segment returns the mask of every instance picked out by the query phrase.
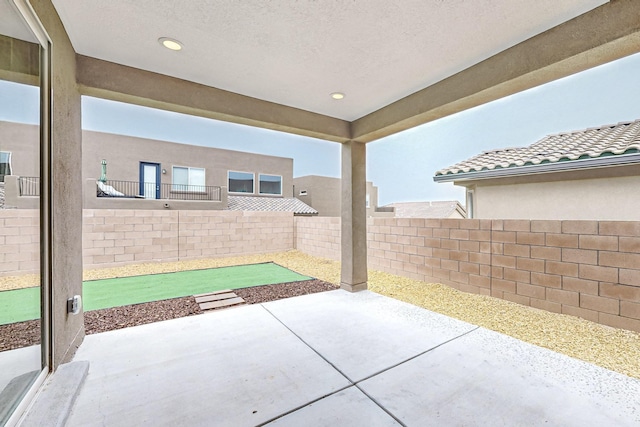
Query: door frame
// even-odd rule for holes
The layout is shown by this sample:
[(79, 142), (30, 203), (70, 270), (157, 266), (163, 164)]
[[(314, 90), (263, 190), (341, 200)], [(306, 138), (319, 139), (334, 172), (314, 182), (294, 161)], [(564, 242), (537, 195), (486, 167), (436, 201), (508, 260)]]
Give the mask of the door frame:
[(140, 195), (144, 196), (144, 170), (145, 166), (154, 166), (156, 169), (156, 190), (155, 199), (160, 199), (161, 177), (161, 164), (153, 162), (142, 162), (141, 160), (139, 168), (139, 191)]

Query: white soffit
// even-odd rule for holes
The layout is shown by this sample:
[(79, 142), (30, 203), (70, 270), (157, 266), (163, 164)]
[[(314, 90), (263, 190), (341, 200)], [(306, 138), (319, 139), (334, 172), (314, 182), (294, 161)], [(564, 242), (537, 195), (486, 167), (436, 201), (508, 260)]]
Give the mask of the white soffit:
[[(76, 51), (80, 54), (188, 80), (230, 91), (350, 121), (354, 120), (467, 68), (501, 51), (605, 3), (601, 0), (315, 0), (118, 0), (98, 1), (76, 0), (53, 0)], [(158, 37), (177, 38), (185, 47), (179, 52), (168, 51), (158, 43)], [(331, 92), (343, 92), (347, 96), (338, 102), (330, 97)]]
[(17, 39), (27, 41), (34, 43), (38, 43), (37, 39), (29, 29), (12, 0), (0, 0), (0, 35), (8, 36)]

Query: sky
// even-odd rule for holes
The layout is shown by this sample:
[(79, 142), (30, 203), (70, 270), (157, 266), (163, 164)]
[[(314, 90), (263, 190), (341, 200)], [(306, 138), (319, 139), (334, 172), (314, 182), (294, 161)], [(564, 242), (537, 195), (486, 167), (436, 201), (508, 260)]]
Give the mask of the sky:
[[(464, 201), (464, 189), (449, 183), (434, 183), (435, 172), (487, 150), (530, 145), (546, 135), (640, 119), (640, 53), (445, 118), (367, 144), (367, 178), (379, 188), (379, 205), (404, 201), (457, 200)], [(279, 132), (88, 97), (82, 97), (82, 125), (84, 129), (287, 157), (294, 158), (294, 177), (308, 175), (340, 176), (340, 144)], [(37, 92), (34, 88), (0, 81), (0, 120), (37, 123)]]

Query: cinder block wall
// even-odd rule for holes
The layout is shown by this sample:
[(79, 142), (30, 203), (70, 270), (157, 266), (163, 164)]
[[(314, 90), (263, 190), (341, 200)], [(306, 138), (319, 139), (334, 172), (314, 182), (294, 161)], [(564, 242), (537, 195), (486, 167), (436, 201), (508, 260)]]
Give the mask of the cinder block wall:
[(300, 251), (311, 255), (339, 261), (341, 256), (341, 219), (336, 217), (295, 217), (295, 229), (296, 233), (295, 248)]
[[(594, 221), (554, 221), (390, 218), (392, 219), (368, 219), (368, 259), (370, 268), (430, 282), (439, 282), (467, 292), (489, 295), (545, 310), (582, 317), (595, 322), (640, 332), (640, 222)], [(339, 223), (313, 223), (321, 218), (300, 218), (296, 220), (298, 232), (297, 239), (298, 249), (311, 254), (335, 259), (327, 249), (327, 242), (339, 242)]]
[(83, 261), (85, 269), (98, 266), (107, 267), (121, 265), (128, 263), (138, 263), (152, 261), (176, 261), (179, 256), (179, 211), (163, 210), (165, 211), (154, 210), (84, 209), (83, 214)]
[(33, 209), (9, 209), (7, 210), (0, 210), (0, 275), (8, 275), (13, 274), (17, 271), (24, 274), (31, 273), (35, 273), (39, 271), (40, 241), (39, 210)]
[(84, 209), (83, 252), (85, 268), (114, 266), (135, 263), (155, 261), (168, 261), (281, 251), (292, 249), (294, 245), (293, 214), (284, 212), (256, 212), (183, 210), (181, 211)]
[[(439, 282), (467, 292), (490, 295), (549, 311), (578, 316), (610, 326), (640, 331), (640, 222), (594, 221), (569, 221), (370, 218), (368, 224), (368, 259), (370, 268), (431, 282)], [(291, 213), (216, 211), (102, 210), (86, 209), (84, 213), (83, 255), (85, 267), (105, 267), (152, 261), (169, 261), (289, 250), (295, 247), (307, 254), (340, 260), (340, 219), (325, 217), (293, 217)], [(0, 275), (37, 272), (38, 267), (39, 239), (38, 210), (0, 210)]]

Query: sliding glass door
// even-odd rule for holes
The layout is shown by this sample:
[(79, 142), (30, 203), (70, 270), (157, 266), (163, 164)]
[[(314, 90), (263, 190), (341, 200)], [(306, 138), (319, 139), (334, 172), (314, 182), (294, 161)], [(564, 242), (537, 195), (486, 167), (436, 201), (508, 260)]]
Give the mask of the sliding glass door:
[(49, 229), (50, 217), (49, 198), (48, 77), (48, 44), (43, 32), (33, 27), (37, 21), (30, 19), (29, 7), (26, 1), (0, 0), (0, 425), (16, 423), (18, 415), (48, 372), (49, 358), (49, 325), (47, 312), (49, 289)]

